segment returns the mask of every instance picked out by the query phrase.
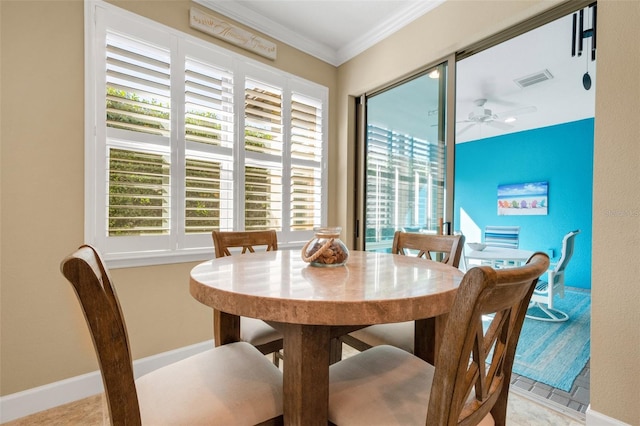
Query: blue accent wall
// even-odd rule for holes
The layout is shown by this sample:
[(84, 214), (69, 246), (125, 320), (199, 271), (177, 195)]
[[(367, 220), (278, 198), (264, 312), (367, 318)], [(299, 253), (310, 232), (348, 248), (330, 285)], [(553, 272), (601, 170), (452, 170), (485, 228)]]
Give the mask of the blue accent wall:
[[(559, 259), (563, 235), (572, 230), (580, 229), (581, 233), (576, 236), (574, 254), (566, 271), (565, 284), (570, 287), (591, 288), (592, 197), (593, 173), (594, 120), (593, 118), (533, 130), (457, 144), (455, 154), (455, 186), (454, 205), (455, 211), (454, 230), (461, 230), (461, 219), (467, 228), (469, 223), (475, 224), (480, 233), (486, 225), (520, 225), (520, 249), (546, 251), (553, 248), (555, 261)], [(497, 185), (548, 181), (548, 215), (530, 216), (499, 216), (497, 212)], [(467, 236), (467, 242), (475, 242), (477, 238)]]

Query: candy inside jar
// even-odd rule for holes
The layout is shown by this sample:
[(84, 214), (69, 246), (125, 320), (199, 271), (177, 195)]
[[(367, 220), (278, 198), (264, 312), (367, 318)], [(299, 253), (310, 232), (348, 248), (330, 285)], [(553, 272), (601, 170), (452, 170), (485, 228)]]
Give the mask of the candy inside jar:
[(329, 267), (345, 265), (349, 255), (348, 249), (340, 239), (341, 227), (314, 228), (315, 238), (311, 240), (303, 247), (301, 255), (303, 260), (313, 266)]

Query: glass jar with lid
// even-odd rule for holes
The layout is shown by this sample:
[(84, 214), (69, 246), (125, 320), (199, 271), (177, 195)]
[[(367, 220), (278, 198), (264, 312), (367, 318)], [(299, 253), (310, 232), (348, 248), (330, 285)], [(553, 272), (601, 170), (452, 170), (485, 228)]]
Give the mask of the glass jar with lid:
[(319, 227), (314, 229), (314, 238), (304, 245), (301, 255), (303, 260), (313, 266), (330, 267), (341, 266), (345, 264), (349, 256), (349, 252), (347, 248), (340, 238), (341, 227)]

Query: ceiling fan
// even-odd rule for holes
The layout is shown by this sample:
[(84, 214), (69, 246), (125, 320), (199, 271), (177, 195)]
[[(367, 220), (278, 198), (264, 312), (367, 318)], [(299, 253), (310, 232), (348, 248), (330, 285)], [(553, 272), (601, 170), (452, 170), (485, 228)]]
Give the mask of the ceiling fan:
[(456, 133), (459, 135), (467, 131), (474, 126), (483, 124), (503, 130), (511, 130), (514, 126), (508, 123), (510, 121), (514, 121), (515, 116), (536, 112), (537, 108), (534, 106), (530, 106), (522, 107), (499, 113), (500, 114), (494, 113), (491, 109), (484, 107), (488, 99), (482, 98), (474, 101), (475, 106), (468, 116), (468, 119), (458, 122), (459, 123), (471, 123), (461, 129)]

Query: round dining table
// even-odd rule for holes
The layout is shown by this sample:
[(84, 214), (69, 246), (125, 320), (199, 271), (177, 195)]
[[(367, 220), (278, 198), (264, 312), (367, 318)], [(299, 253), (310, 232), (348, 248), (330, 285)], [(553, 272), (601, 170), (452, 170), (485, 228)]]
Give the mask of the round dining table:
[(309, 265), (301, 259), (300, 250), (278, 250), (217, 258), (201, 263), (191, 270), (190, 293), (198, 301), (212, 308), (214, 312), (214, 338), (216, 346), (237, 341), (240, 335), (240, 316), (257, 318), (267, 322), (283, 334), (283, 353), (284, 425), (327, 425), (329, 365), (340, 357), (339, 337), (352, 331), (374, 324), (415, 321), (415, 354), (433, 364), (445, 321), (463, 274), (456, 268), (433, 261), (401, 255), (360, 251), (352, 251), (345, 265), (336, 267), (321, 267)]

